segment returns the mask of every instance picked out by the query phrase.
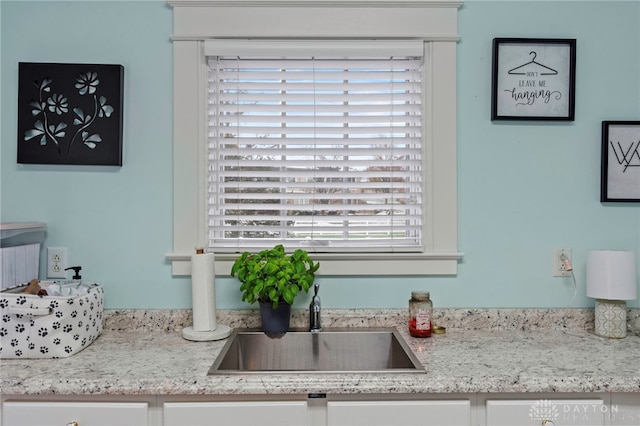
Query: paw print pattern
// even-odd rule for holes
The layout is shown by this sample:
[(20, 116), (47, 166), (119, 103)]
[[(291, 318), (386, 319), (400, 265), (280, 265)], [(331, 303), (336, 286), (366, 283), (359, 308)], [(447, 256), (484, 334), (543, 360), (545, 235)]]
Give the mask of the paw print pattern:
[[(11, 313), (4, 311), (0, 314), (0, 334), (2, 341), (0, 352), (5, 356), (16, 358), (61, 358), (72, 355), (92, 343), (102, 331), (104, 290), (96, 285), (86, 296), (71, 298), (54, 298), (42, 301), (52, 314), (45, 317)], [(14, 306), (25, 308), (30, 307), (32, 302), (36, 303), (31, 296), (19, 294), (1, 295), (0, 302), (0, 307), (7, 308)]]

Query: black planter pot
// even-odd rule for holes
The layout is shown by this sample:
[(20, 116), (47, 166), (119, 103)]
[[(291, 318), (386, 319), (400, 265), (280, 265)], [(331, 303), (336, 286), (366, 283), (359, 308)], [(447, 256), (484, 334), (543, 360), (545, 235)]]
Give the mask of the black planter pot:
[(272, 302), (266, 302), (260, 301), (260, 311), (263, 331), (268, 334), (272, 334), (285, 333), (289, 330), (291, 310), (291, 305), (285, 302), (280, 302), (277, 308), (273, 310)]

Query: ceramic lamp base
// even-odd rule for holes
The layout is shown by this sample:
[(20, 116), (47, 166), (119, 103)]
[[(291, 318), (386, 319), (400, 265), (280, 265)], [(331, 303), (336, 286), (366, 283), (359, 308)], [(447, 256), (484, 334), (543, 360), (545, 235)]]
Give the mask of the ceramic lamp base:
[(626, 301), (596, 299), (595, 308), (595, 333), (600, 336), (610, 338), (622, 338), (626, 337), (627, 322), (626, 307)]
[(187, 327), (183, 329), (183, 338), (194, 341), (209, 341), (225, 339), (230, 335), (232, 330), (229, 326), (223, 325), (218, 324), (216, 329), (211, 331), (196, 331), (191, 327)]

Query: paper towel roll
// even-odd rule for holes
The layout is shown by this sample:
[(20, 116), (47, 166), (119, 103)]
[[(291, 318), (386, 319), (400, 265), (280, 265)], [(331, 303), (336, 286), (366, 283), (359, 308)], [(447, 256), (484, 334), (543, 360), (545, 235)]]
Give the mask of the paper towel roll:
[(192, 275), (192, 299), (193, 321), (193, 330), (197, 332), (202, 331), (212, 331), (217, 329), (215, 306), (215, 276), (214, 253), (198, 253), (193, 255), (191, 259)]

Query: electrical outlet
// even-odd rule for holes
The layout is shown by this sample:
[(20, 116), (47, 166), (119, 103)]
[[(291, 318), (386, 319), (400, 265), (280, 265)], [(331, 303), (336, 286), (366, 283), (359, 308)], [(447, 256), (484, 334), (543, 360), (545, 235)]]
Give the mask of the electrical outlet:
[(47, 278), (66, 278), (67, 258), (67, 248), (57, 247), (47, 247)]
[(569, 265), (571, 265), (571, 249), (567, 248), (556, 248), (553, 252), (553, 267), (552, 272), (554, 277), (568, 277), (572, 275), (572, 270), (567, 268), (566, 263), (563, 259), (563, 254), (568, 261)]

